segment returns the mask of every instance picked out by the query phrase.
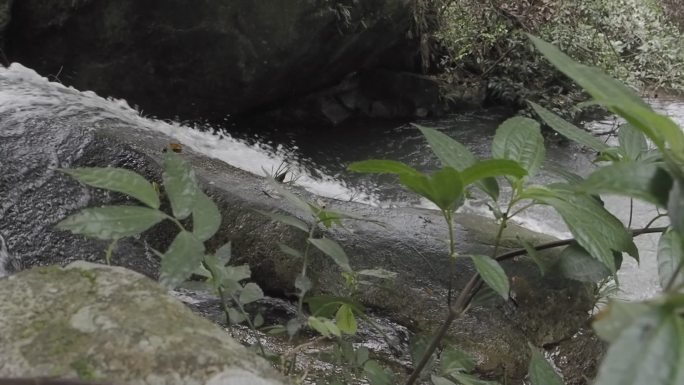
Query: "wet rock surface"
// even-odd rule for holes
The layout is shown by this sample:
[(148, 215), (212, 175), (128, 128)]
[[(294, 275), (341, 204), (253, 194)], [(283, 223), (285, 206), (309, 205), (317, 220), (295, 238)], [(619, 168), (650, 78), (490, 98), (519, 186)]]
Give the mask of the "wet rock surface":
[(13, 299), (0, 302), (0, 377), (46, 377), (73, 378), (139, 385), (163, 384), (167, 385), (238, 384), (283, 385), (283, 379), (267, 362), (232, 339), (219, 327), (195, 315), (179, 301), (168, 295), (165, 289), (148, 278), (124, 268), (78, 262), (64, 267), (37, 267), (0, 279), (0, 296)]
[[(103, 261), (106, 243), (55, 231), (54, 224), (82, 207), (113, 203), (134, 204), (127, 197), (85, 188), (56, 170), (61, 167), (106, 166), (126, 167), (160, 183), (161, 151), (173, 138), (150, 128), (155, 122), (141, 117), (125, 105), (48, 82), (29, 71), (0, 69), (0, 159), (3, 170), (0, 180), (0, 232), (4, 235), (11, 253), (27, 267), (51, 264), (65, 264), (77, 259)], [(355, 296), (375, 314), (407, 328), (413, 333), (434, 330), (445, 316), (444, 299), (448, 268), (444, 240), (446, 233), (440, 217), (435, 211), (414, 208), (386, 209), (350, 202), (327, 200), (329, 208), (384, 222), (384, 226), (358, 221), (349, 224), (347, 231), (333, 231), (328, 234), (343, 245), (354, 269), (381, 267), (397, 272), (399, 276), (388, 289), (370, 289)], [(474, 307), (452, 327), (448, 339), (476, 356), (479, 370), (490, 378), (508, 377), (509, 383), (520, 383), (527, 370), (528, 341), (540, 347), (569, 338), (584, 324), (592, 304), (590, 290), (584, 286), (550, 275), (540, 278), (537, 268), (531, 261), (521, 258), (503, 264), (508, 273), (529, 289), (518, 292), (518, 306), (500, 299), (483, 307)], [(295, 292), (293, 283), (300, 270), (300, 260), (283, 255), (277, 246), (278, 241), (296, 247), (304, 244), (304, 234), (254, 213), (254, 209), (281, 210), (305, 218), (304, 214), (278, 196), (263, 179), (203, 155), (200, 149), (184, 148), (182, 155), (191, 162), (209, 196), (218, 204), (223, 216), (222, 226), (216, 236), (207, 242), (207, 250), (212, 251), (229, 241), (233, 244), (233, 264), (249, 263), (254, 280), (270, 295), (288, 298)], [(158, 262), (149, 247), (164, 251), (175, 235), (175, 226), (162, 224), (134, 239), (121, 240), (113, 258), (115, 264), (125, 266), (151, 277), (157, 276)], [(497, 225), (493, 220), (470, 214), (461, 214), (457, 220), (457, 241), (459, 254), (491, 254)], [(315, 255), (310, 270), (316, 293), (339, 293), (342, 283), (339, 272), (326, 256)], [(503, 234), (503, 249), (518, 248), (518, 236), (537, 243), (550, 239), (511, 224)], [(473, 266), (459, 259), (455, 281), (457, 291), (473, 274)], [(316, 198), (298, 189), (292, 191), (310, 199)]]
[[(222, 119), (228, 114), (234, 115), (269, 108), (337, 84), (343, 77), (360, 69), (407, 61), (418, 54), (417, 46), (406, 37), (412, 21), (410, 1), (403, 0), (330, 1), (326, 0), (269, 1), (235, 0), (229, 1), (207, 0), (189, 2), (182, 0), (96, 0), (61, 1), (24, 0), (13, 3), (12, 18), (5, 35), (9, 60), (20, 62), (37, 70), (45, 76), (53, 76), (66, 84), (105, 95), (127, 99), (149, 113), (165, 117), (177, 116)], [(405, 50), (404, 46), (414, 44), (413, 49)], [(0, 33), (3, 19), (0, 15)]]

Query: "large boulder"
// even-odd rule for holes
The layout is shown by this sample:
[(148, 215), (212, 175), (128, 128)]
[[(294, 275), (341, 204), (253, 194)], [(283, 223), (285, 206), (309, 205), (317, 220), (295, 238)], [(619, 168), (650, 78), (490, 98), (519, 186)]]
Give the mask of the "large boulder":
[[(93, 90), (102, 95), (124, 98), (141, 107), (146, 113), (166, 117), (179, 115), (185, 117), (218, 118), (271, 107), (336, 84), (347, 74), (385, 62), (395, 66), (394, 46), (401, 46), (403, 56), (411, 23), (411, 0), (367, 0), (361, 1), (299, 0), (295, 1), (255, 0), (87, 0), (65, 1), (23, 0), (15, 2), (12, 8), (12, 20), (6, 33), (9, 60), (23, 63), (44, 75), (84, 90)], [(0, 33), (3, 20), (2, 1), (0, 5)], [(407, 50), (416, 56), (418, 50)]]
[(37, 377), (76, 378), (134, 385), (236, 385), (240, 384), (283, 385), (282, 379), (266, 361), (242, 346), (216, 325), (195, 315), (182, 303), (168, 294), (160, 285), (146, 277), (127, 269), (76, 261), (66, 267), (41, 267), (30, 269), (0, 280), (0, 316), (0, 377), (10, 378)]
[[(11, 253), (27, 266), (67, 263), (76, 259), (102, 262), (107, 242), (88, 239), (55, 230), (54, 225), (68, 215), (84, 207), (111, 203), (134, 204), (127, 197), (86, 188), (58, 171), (56, 167), (99, 166), (126, 167), (160, 183), (162, 150), (169, 142), (203, 136), (187, 128), (142, 118), (127, 106), (53, 83), (20, 66), (0, 70), (0, 161), (3, 171), (0, 175), (0, 232), (6, 239)], [(368, 290), (358, 294), (358, 299), (373, 310), (417, 332), (434, 330), (445, 316), (444, 298), (449, 266), (444, 239), (446, 235), (441, 216), (435, 211), (415, 208), (385, 209), (357, 203), (328, 200), (330, 208), (385, 222), (383, 227), (363, 221), (350, 223), (347, 231), (331, 231), (326, 235), (339, 241), (346, 250), (355, 269), (380, 267), (398, 272), (398, 277), (389, 289)], [(540, 278), (536, 266), (527, 259), (509, 260), (504, 267), (513, 279), (518, 306), (499, 300), (485, 307), (475, 307), (453, 325), (449, 338), (475, 355), (483, 372), (493, 376), (506, 376), (514, 383), (519, 383), (526, 373), (529, 342), (539, 346), (552, 345), (573, 335), (585, 322), (592, 303), (591, 291), (586, 287), (549, 274)], [(283, 255), (278, 246), (279, 242), (302, 248), (305, 241), (303, 233), (256, 214), (255, 210), (281, 210), (306, 219), (305, 214), (278, 196), (262, 178), (240, 170), (207, 155), (216, 152), (221, 143), (196, 141), (184, 146), (183, 157), (192, 163), (204, 189), (220, 208), (223, 220), (218, 234), (205, 244), (210, 252), (229, 241), (233, 244), (233, 263), (249, 263), (253, 278), (268, 293), (286, 298), (294, 292), (294, 280), (301, 270), (301, 260)], [(150, 249), (165, 250), (175, 235), (176, 227), (169, 223), (157, 226), (140, 237), (121, 240), (113, 258), (114, 263), (128, 267), (152, 277), (157, 277), (159, 262)], [(456, 230), (458, 250), (462, 254), (491, 254), (497, 227), (495, 221), (476, 215), (458, 214)], [(314, 255), (310, 272), (317, 292), (340, 293), (341, 283), (340, 272), (324, 255)], [(520, 247), (518, 237), (537, 243), (550, 239), (511, 224), (503, 234), (503, 249)], [(473, 266), (462, 258), (458, 263), (454, 280), (456, 290), (460, 290), (474, 272)], [(293, 189), (308, 200), (317, 198), (304, 191)]]

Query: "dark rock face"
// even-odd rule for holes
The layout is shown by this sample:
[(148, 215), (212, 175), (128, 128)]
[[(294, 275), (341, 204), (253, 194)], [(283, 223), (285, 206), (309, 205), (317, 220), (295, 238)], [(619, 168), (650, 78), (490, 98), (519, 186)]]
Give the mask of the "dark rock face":
[[(398, 63), (391, 55), (393, 47), (406, 45), (406, 33), (410, 26), (410, 7), (407, 0), (332, 1), (328, 0), (264, 1), (242, 0), (86, 0), (64, 1), (24, 0), (14, 3), (11, 12), (12, 20), (5, 34), (8, 57), (36, 70), (45, 76), (53, 76), (63, 83), (84, 90), (93, 90), (102, 95), (124, 98), (151, 114), (166, 117), (177, 115), (185, 117), (222, 118), (227, 114), (236, 115), (273, 107), (336, 84), (346, 75), (363, 68), (376, 66), (383, 61)], [(6, 17), (2, 11), (10, 2), (0, 0), (0, 33)]]
[[(128, 107), (42, 79), (29, 70), (17, 66), (9, 69), (0, 68), (0, 233), (5, 239), (10, 253), (21, 258), (25, 268), (38, 265), (65, 264), (78, 259), (102, 263), (107, 242), (88, 239), (56, 230), (53, 225), (81, 208), (105, 204), (137, 204), (126, 197), (84, 187), (60, 172), (56, 168), (92, 166), (100, 167), (115, 166), (133, 170), (160, 183), (162, 149), (171, 141), (178, 141), (156, 127), (165, 123), (142, 118)], [(351, 265), (357, 270), (380, 267), (397, 272), (398, 277), (391, 287), (366, 290), (358, 294), (359, 301), (392, 320), (416, 332), (434, 331), (445, 316), (444, 300), (449, 264), (444, 243), (445, 230), (438, 212), (421, 209), (383, 209), (356, 203), (330, 200), (328, 204), (332, 209), (383, 222), (385, 227), (357, 220), (347, 226), (351, 231), (332, 231), (325, 235), (340, 242), (349, 256)], [(492, 377), (508, 377), (511, 384), (520, 384), (527, 370), (528, 341), (538, 346), (550, 345), (568, 338), (585, 322), (593, 303), (588, 288), (550, 274), (540, 277), (536, 266), (527, 259), (507, 261), (503, 266), (519, 285), (514, 286), (519, 307), (499, 299), (484, 307), (475, 307), (453, 325), (448, 339), (477, 357), (479, 370)], [(304, 213), (278, 196), (263, 179), (232, 167), (191, 148), (184, 148), (182, 155), (191, 162), (208, 195), (218, 204), (223, 220), (219, 232), (205, 244), (210, 252), (229, 241), (233, 244), (233, 264), (250, 264), (253, 279), (268, 293), (284, 296), (294, 291), (293, 284), (301, 269), (301, 259), (286, 256), (279, 250), (278, 241), (300, 249), (305, 241), (304, 233), (257, 214), (253, 210), (282, 210), (306, 219)], [(112, 261), (152, 277), (157, 275), (159, 261), (149, 248), (165, 251), (178, 230), (170, 223), (162, 223), (136, 238), (121, 239)], [(497, 227), (494, 221), (477, 215), (459, 214), (456, 229), (459, 254), (490, 254)], [(339, 271), (326, 256), (313, 255), (310, 270), (315, 292), (339, 294), (342, 283)], [(518, 236), (533, 243), (548, 241), (547, 237), (510, 224), (503, 234), (503, 249), (520, 248)], [(473, 274), (473, 267), (464, 257), (456, 265), (455, 286), (458, 291)], [(182, 136), (189, 128), (179, 127), (180, 131), (167, 133)], [(308, 199), (315, 199), (308, 193), (294, 189)]]

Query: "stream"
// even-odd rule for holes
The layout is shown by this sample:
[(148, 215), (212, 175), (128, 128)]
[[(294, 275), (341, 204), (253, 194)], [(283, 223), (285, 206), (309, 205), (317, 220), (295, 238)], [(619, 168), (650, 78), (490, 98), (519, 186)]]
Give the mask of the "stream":
[[(18, 122), (30, 121), (33, 116), (49, 113), (52, 119), (74, 119), (87, 125), (96, 126), (103, 122), (113, 127), (129, 125), (145, 130), (162, 133), (175, 138), (182, 146), (255, 174), (278, 174), (287, 169), (286, 179), (318, 195), (321, 200), (352, 201), (374, 206), (432, 208), (430, 204), (401, 188), (393, 176), (364, 175), (346, 172), (347, 165), (354, 161), (369, 159), (390, 159), (402, 161), (422, 171), (434, 170), (440, 166), (419, 131), (411, 125), (400, 122), (360, 122), (333, 129), (323, 128), (316, 130), (293, 126), (266, 126), (236, 125), (230, 121), (217, 124), (183, 122), (146, 117), (122, 100), (102, 98), (91, 92), (83, 92), (48, 82), (33, 71), (18, 64), (14, 64), (7, 69), (0, 67), (0, 75), (10, 86), (0, 89), (0, 110)], [(490, 146), (498, 125), (514, 112), (503, 108), (492, 108), (451, 115), (445, 118), (424, 120), (416, 123), (436, 128), (464, 144), (481, 160), (490, 156)], [(617, 297), (631, 299), (650, 298), (658, 292), (657, 265), (655, 258), (658, 236), (649, 235), (636, 238), (642, 255), (640, 265), (627, 257), (619, 276), (621, 290)], [(546, 166), (530, 183), (543, 184), (561, 180), (552, 171), (554, 167), (585, 175), (592, 171), (595, 154), (549, 132), (546, 136)], [(533, 230), (562, 238), (570, 236), (562, 220), (551, 210), (542, 206), (536, 206), (516, 218), (517, 222)], [(657, 213), (650, 205), (635, 202), (631, 208), (628, 198), (604, 197), (606, 206), (625, 223), (631, 222), (633, 228), (643, 227)], [(205, 316), (221, 321), (222, 315), (213, 297), (202, 298), (180, 292), (176, 295), (199, 312), (206, 311)], [(359, 343), (369, 343), (368, 348), (375, 351), (387, 351), (386, 356), (395, 356), (394, 365), (407, 366), (406, 354), (393, 355), (388, 344), (372, 345), (384, 339), (366, 327)], [(655, 108), (671, 116), (680, 124), (684, 124), (684, 102), (676, 100), (650, 100)], [(390, 338), (405, 354), (409, 331), (397, 324), (379, 318), (377, 323), (386, 326)], [(616, 141), (614, 137), (607, 135), (617, 125), (613, 119), (586, 122), (586, 128), (610, 142)], [(491, 215), (484, 201), (476, 197), (460, 210)], [(17, 203), (14, 195), (0, 199), (0, 217)], [(272, 305), (284, 314), (292, 313), (291, 304), (274, 298)], [(242, 341), (249, 341), (250, 335), (238, 328), (232, 332)], [(0, 136), (22, 135), (20, 123), (15, 131), (2, 131)], [(276, 351), (287, 349), (287, 345), (269, 347)], [(505, 184), (502, 189), (502, 200), (507, 196)], [(0, 277), (3, 263), (0, 252)]]

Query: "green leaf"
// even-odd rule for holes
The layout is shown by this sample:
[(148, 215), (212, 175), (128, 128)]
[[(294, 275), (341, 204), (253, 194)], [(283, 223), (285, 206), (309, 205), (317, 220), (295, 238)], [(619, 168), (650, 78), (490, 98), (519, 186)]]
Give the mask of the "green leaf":
[(267, 179), (270, 186), (280, 195), (286, 200), (295, 206), (304, 211), (308, 213), (315, 214), (312, 208), (312, 206), (296, 195), (289, 191), (281, 184), (270, 178)]
[(673, 186), (670, 191), (668, 199), (668, 214), (672, 228), (680, 234), (684, 234), (684, 181), (678, 181)]
[(333, 259), (336, 264), (341, 267), (343, 271), (347, 272), (351, 272), (352, 270), (349, 264), (348, 258), (346, 254), (340, 245), (336, 242), (327, 238), (309, 238), (308, 241), (324, 253)]
[(459, 349), (452, 346), (449, 346), (443, 350), (440, 356), (440, 373), (444, 375), (448, 375), (455, 372), (471, 372), (475, 367), (475, 363), (471, 356)]
[(630, 124), (626, 124), (619, 127), (618, 136), (621, 154), (627, 159), (632, 160), (638, 160), (642, 155), (648, 151), (648, 146), (646, 138), (643, 133), (636, 129)]
[(290, 215), (273, 212), (269, 212), (260, 210), (254, 210), (257, 212), (274, 220), (296, 228), (301, 230), (304, 232), (308, 233), (309, 231), (308, 225), (304, 222)]
[(253, 324), (255, 328), (260, 328), (264, 323), (265, 322), (262, 314), (261, 313), (257, 313), (259, 314), (256, 314), (253, 320)]
[(382, 279), (393, 279), (397, 277), (397, 273), (380, 268), (376, 268), (374, 269), (367, 269), (361, 270), (357, 272), (359, 275), (372, 277)]
[(659, 164), (628, 161), (621, 161), (599, 168), (586, 178), (586, 180), (580, 183), (578, 187), (580, 190), (590, 194), (610, 194), (631, 197), (639, 199), (659, 205), (662, 199), (654, 194), (654, 189), (650, 186), (656, 186), (660, 184), (658, 170)]
[(495, 381), (490, 381), (482, 380), (475, 376), (467, 374), (459, 373), (455, 373), (452, 375), (461, 385), (499, 385), (499, 382)]
[(530, 344), (529, 345), (532, 353), (528, 371), (532, 385), (565, 385), (562, 379), (543, 355), (537, 348)]
[(562, 251), (559, 257), (559, 262), (558, 267), (561, 273), (564, 277), (583, 282), (597, 283), (610, 276), (612, 272), (602, 262), (594, 258), (584, 249), (575, 243), (573, 243)]
[(548, 267), (546, 261), (542, 257), (539, 251), (535, 249), (534, 245), (529, 241), (521, 237), (516, 237), (517, 241), (525, 248), (527, 254), (535, 263), (538, 267), (542, 276), (546, 274)]
[(363, 173), (397, 174), (419, 174), (419, 172), (413, 168), (401, 162), (389, 160), (367, 160), (363, 161), (355, 162), (348, 166), (348, 170), (351, 171)]
[(363, 314), (364, 310), (363, 306), (347, 297), (325, 296), (318, 296), (314, 297), (309, 297), (304, 300), (308, 304), (312, 314), (317, 316), (332, 317), (341, 305), (349, 306), (357, 314)]
[(595, 68), (590, 67), (576, 62), (552, 45), (534, 36), (528, 35), (539, 51), (558, 69), (580, 85), (597, 101), (624, 118), (636, 128), (640, 130), (645, 134), (661, 149), (665, 149), (665, 141), (669, 142), (674, 154), (684, 154), (684, 134), (671, 119), (653, 112), (649, 106), (639, 98), (634, 91)]
[[(476, 158), (467, 148), (457, 141), (443, 133), (432, 128), (422, 126), (412, 123), (412, 125), (418, 128), (425, 137), (433, 152), (440, 160), (443, 167), (450, 167), (458, 171), (462, 171), (471, 166), (476, 162)], [(495, 200), (498, 200), (499, 188), (496, 179), (492, 178), (486, 178), (477, 182), (476, 186), (486, 193)], [(470, 183), (464, 183), (465, 186)]]
[(674, 312), (663, 309), (654, 312), (645, 314), (634, 322), (631, 326), (623, 331), (620, 336), (610, 347), (600, 367), (596, 383), (598, 385), (668, 385), (681, 384), (684, 379), (684, 366), (682, 366), (684, 351), (684, 322), (680, 316)]
[(459, 172), (450, 167), (446, 167), (428, 176), (421, 174), (403, 174), (400, 178), (401, 183), (416, 193), (431, 201), (442, 210), (446, 211), (455, 210), (462, 202), (464, 187)]
[(201, 264), (205, 251), (203, 243), (191, 233), (186, 231), (181, 231), (176, 237), (164, 254), (161, 263), (160, 280), (162, 284), (170, 288), (174, 288), (187, 279), (197, 267)]
[(658, 273), (661, 287), (666, 291), (668, 288), (668, 284), (672, 281), (675, 271), (678, 277), (673, 281), (673, 287), (680, 284), (684, 283), (684, 270), (681, 266), (684, 262), (684, 243), (679, 234), (671, 229), (669, 229), (661, 235), (658, 245), (657, 251), (658, 269)]
[(105, 206), (94, 208), (86, 208), (64, 219), (55, 226), (60, 230), (66, 230), (71, 232), (89, 237), (106, 240), (118, 239), (139, 234), (168, 217), (164, 213), (158, 210), (144, 207), (132, 206)]
[(251, 277), (251, 271), (249, 265), (245, 264), (244, 265), (234, 266), (224, 266), (224, 275), (226, 280), (238, 282), (247, 279)]
[(545, 166), (546, 170), (559, 176), (564, 179), (568, 182), (572, 184), (577, 184), (583, 181), (585, 179), (578, 174), (568, 171), (566, 168), (547, 163)]
[(197, 199), (192, 211), (193, 221), (193, 233), (200, 241), (205, 241), (212, 237), (219, 229), (221, 222), (221, 215), (216, 204), (204, 193), (199, 189), (196, 196)]
[(178, 155), (172, 151), (166, 151), (164, 159), (164, 164), (165, 170), (163, 174), (164, 187), (172, 207), (174, 216), (179, 219), (184, 219), (190, 215), (196, 203), (199, 190), (195, 174), (189, 163), (185, 161)]
[(231, 258), (231, 253), (232, 255), (231, 248), (231, 242), (229, 241), (218, 249), (215, 253), (216, 258), (217, 258), (220, 263), (221, 266), (224, 266), (228, 264)]
[(510, 285), (509, 280), (505, 272), (497, 261), (487, 256), (479, 255), (470, 255), (476, 269), (487, 285), (496, 291), (501, 296), (505, 299), (508, 299), (510, 290)]
[(617, 340), (625, 329), (630, 327), (643, 315), (652, 310), (652, 307), (643, 303), (633, 302), (625, 302), (617, 300), (612, 300), (607, 307), (601, 310), (595, 317), (595, 321), (592, 325), (597, 335), (605, 341), (611, 343)]
[(339, 329), (344, 333), (352, 335), (356, 333), (357, 329), (357, 323), (351, 307), (346, 305), (341, 305), (336, 314), (336, 323)]
[[(432, 340), (432, 336), (425, 334), (416, 334), (410, 340), (409, 346), (409, 350), (414, 366), (421, 361), (423, 357), (426, 353)], [(425, 366), (425, 368), (431, 368), (435, 360), (435, 353), (433, 352), (430, 357)], [(424, 369), (421, 373), (421, 377), (427, 374), (430, 371)]]
[(341, 334), (339, 330), (330, 320), (323, 318), (310, 316), (308, 319), (308, 325), (322, 335), (326, 337), (330, 337), (331, 335), (340, 336)]
[(278, 245), (281, 251), (286, 254), (292, 256), (296, 258), (303, 258), (303, 254), (298, 250), (292, 248), (282, 243), (278, 243)]
[(263, 298), (264, 296), (262, 289), (255, 283), (251, 282), (245, 285), (240, 293), (239, 300), (240, 304), (248, 304), (254, 302)]
[(416, 124), (412, 124), (420, 130), (425, 137), (433, 152), (440, 160), (443, 166), (448, 166), (460, 171), (474, 164), (476, 160), (473, 154), (467, 148), (457, 141), (445, 134), (432, 128), (421, 126)]
[(151, 208), (158, 209), (160, 205), (158, 194), (150, 183), (142, 176), (130, 170), (119, 168), (108, 167), (106, 168), (87, 168), (61, 169), (60, 171), (69, 175), (84, 184), (94, 187), (124, 193), (138, 200)]
[(248, 319), (247, 318), (243, 313), (238, 310), (234, 308), (228, 308), (228, 314), (230, 323), (236, 325), (241, 323)]
[(520, 166), (516, 161), (501, 159), (491, 159), (487, 160), (479, 161), (468, 167), (461, 172), (461, 177), (464, 185), (466, 186), (486, 178), (506, 175), (515, 177), (517, 179), (521, 178), (527, 175), (527, 171)]
[(531, 119), (523, 117), (513, 117), (503, 122), (497, 129), (492, 145), (492, 154), (494, 158), (503, 159), (508, 159), (516, 161), (524, 168), (526, 169), (529, 176), (533, 176), (539, 169), (544, 159), (545, 151), (543, 136), (541, 134), (539, 123)]
[(535, 103), (527, 101), (543, 121), (547, 124), (554, 130), (565, 137), (582, 145), (598, 152), (606, 152), (610, 147), (589, 133), (568, 122), (554, 113)]
[(533, 199), (553, 207), (561, 216), (579, 245), (583, 247), (594, 258), (604, 263), (612, 272), (616, 271), (615, 259), (612, 250), (619, 251), (625, 251), (637, 259), (638, 253), (631, 236), (622, 223), (610, 213), (595, 199), (587, 195), (573, 193), (562, 186), (558, 186), (553, 189), (539, 187), (529, 188), (520, 194), (521, 198)]
[(431, 381), (433, 385), (456, 385), (455, 383), (446, 378), (440, 376), (436, 376), (437, 375), (431, 375)]
[(368, 381), (369, 381), (370, 385), (394, 385), (394, 378), (386, 371), (375, 361), (369, 359), (364, 365), (364, 372)]

